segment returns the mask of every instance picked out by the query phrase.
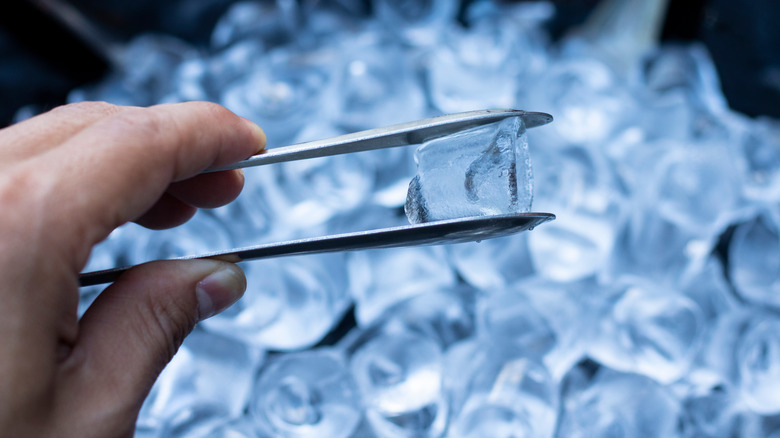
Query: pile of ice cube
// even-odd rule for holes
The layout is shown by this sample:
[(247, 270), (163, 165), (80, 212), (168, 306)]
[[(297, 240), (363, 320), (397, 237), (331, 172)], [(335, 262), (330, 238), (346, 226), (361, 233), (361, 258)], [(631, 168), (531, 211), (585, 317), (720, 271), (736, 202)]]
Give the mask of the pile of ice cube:
[[(126, 68), (98, 84), (73, 91), (69, 100), (97, 99), (139, 106), (196, 99), (216, 101), (262, 125), (272, 147), (456, 111), (501, 107), (550, 112), (557, 121), (528, 132), (535, 182), (534, 211), (554, 212), (558, 219), (525, 234), (477, 243), (309, 256), (245, 263), (250, 286), (243, 301), (200, 325), (161, 375), (139, 416), (137, 436), (324, 437), (780, 437), (780, 122), (766, 118), (750, 119), (730, 110), (721, 94), (716, 70), (702, 45), (656, 45), (652, 20), (662, 1), (609, 0), (604, 14), (552, 45), (541, 25), (556, 12), (550, 3), (476, 0), (460, 15), (457, 0), (372, 1), (368, 12), (363, 1), (337, 0), (314, 2), (283, 0), (237, 2), (215, 27), (208, 50), (162, 35), (139, 35), (123, 53)], [(200, 213), (184, 227), (155, 233), (132, 225), (121, 228), (95, 249), (88, 270), (279, 240), (404, 224), (407, 190), (413, 178), (439, 184), (425, 170), (416, 176), (413, 147), (303, 161), (247, 170), (247, 189), (234, 205)], [(99, 290), (83, 289), (84, 308)], [(505, 191), (495, 190), (499, 205), (507, 199)]]

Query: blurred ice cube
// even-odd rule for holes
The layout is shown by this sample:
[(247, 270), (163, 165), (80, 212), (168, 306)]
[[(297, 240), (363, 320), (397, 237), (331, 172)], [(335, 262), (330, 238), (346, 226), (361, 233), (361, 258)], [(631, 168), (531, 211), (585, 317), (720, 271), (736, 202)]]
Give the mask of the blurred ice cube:
[(759, 118), (753, 123), (746, 123), (745, 128), (746, 132), (744, 138), (737, 144), (744, 161), (743, 170), (746, 180), (744, 186), (746, 196), (758, 202), (775, 201), (780, 200), (780, 121), (769, 118)]
[(411, 332), (420, 334), (439, 343), (442, 349), (446, 349), (452, 344), (474, 336), (476, 328), (475, 305), (477, 291), (467, 286), (460, 285), (452, 287), (444, 287), (416, 295), (387, 309), (377, 323), (385, 328), (392, 327), (394, 331), (400, 327)]
[(350, 368), (361, 394), (367, 418), (377, 435), (381, 437), (409, 436), (420, 437), (439, 437), (445, 429), (448, 415), (448, 405), (442, 389), (442, 350), (434, 341), (414, 333), (400, 331), (393, 333), (381, 333), (367, 340), (354, 351), (350, 360)]
[(364, 130), (424, 118), (426, 108), (421, 81), (417, 78), (411, 65), (412, 60), (404, 56), (404, 51), (398, 42), (391, 40), (383, 35), (363, 34), (350, 41), (346, 41), (344, 49), (345, 54), (336, 74), (335, 85), (337, 91), (333, 97), (333, 112), (328, 115), (340, 126), (350, 131)]
[(777, 395), (780, 391), (780, 326), (780, 318), (773, 314), (753, 315), (740, 335), (735, 352), (741, 392), (746, 404), (754, 411), (764, 415), (780, 413), (780, 399)]
[(343, 438), (350, 437), (357, 428), (361, 418), (358, 393), (342, 357), (334, 351), (320, 349), (286, 354), (275, 358), (261, 371), (254, 389), (249, 411), (258, 429), (270, 436), (303, 438), (308, 437), (324, 437)]
[(723, 96), (715, 67), (706, 50), (701, 44), (678, 45), (666, 44), (663, 48), (649, 52), (641, 64), (637, 94), (645, 109), (643, 117), (635, 122), (642, 127), (645, 135), (650, 141), (662, 138), (687, 139), (695, 135), (702, 126), (702, 119), (709, 117), (726, 118), (727, 104)]
[(441, 112), (450, 113), (485, 108), (514, 108), (520, 84), (519, 77), (525, 66), (524, 59), (523, 35), (506, 27), (486, 25), (467, 30), (454, 28), (447, 32), (444, 44), (438, 46), (428, 61), (427, 70), (427, 79), (432, 102)]
[[(493, 343), (500, 345), (503, 350), (517, 354), (541, 360), (555, 345), (557, 341), (557, 335), (543, 314), (538, 311), (523, 291), (508, 290), (508, 291), (495, 292), (479, 302), (478, 311), (481, 335)], [(535, 291), (532, 293), (545, 293), (542, 291)]]
[[(599, 309), (612, 298), (608, 295), (604, 294), (599, 284), (593, 279), (571, 282), (557, 282), (541, 276), (532, 276), (517, 283), (510, 289), (503, 293), (507, 296), (496, 302), (520, 303), (527, 302), (530, 309), (523, 309), (524, 313), (535, 312), (544, 322), (545, 327), (529, 327), (536, 335), (537, 339), (549, 342), (542, 334), (547, 332), (547, 336), (551, 336), (553, 341), (541, 359), (552, 376), (558, 380), (586, 354), (586, 348), (596, 335), (596, 325), (592, 317), (599, 314)], [(496, 338), (506, 340), (502, 345), (506, 348), (512, 345), (517, 347), (519, 339), (512, 339), (512, 331), (508, 330)], [(512, 322), (510, 318), (503, 327), (512, 328)], [(535, 336), (529, 333), (524, 338), (532, 340)], [(540, 344), (530, 344), (532, 349)], [(521, 295), (512, 299), (512, 294)]]
[(624, 291), (614, 304), (609, 314), (598, 317), (601, 328), (601, 339), (591, 345), (588, 353), (596, 360), (615, 369), (647, 375), (660, 382), (667, 384), (673, 382), (688, 371), (700, 346), (704, 329), (704, 321), (699, 307), (692, 301), (676, 291), (646, 281), (631, 283), (615, 287)]
[[(343, 154), (332, 156), (293, 161), (276, 164), (266, 169), (258, 169), (271, 174), (266, 179), (274, 189), (264, 191), (266, 201), (288, 228), (304, 230), (323, 225), (332, 217), (340, 213), (351, 211), (366, 202), (373, 188), (375, 166), (378, 165), (363, 154)], [(327, 138), (345, 133), (341, 130), (328, 123), (310, 123), (294, 138), (294, 143)]]
[[(185, 407), (168, 419), (160, 428), (158, 438), (269, 438), (272, 436), (256, 430), (245, 416), (237, 418), (230, 417), (225, 414), (221, 405), (203, 403)], [(136, 434), (136, 438), (141, 438), (145, 435)]]
[(205, 438), (213, 436), (215, 431), (230, 420), (222, 405), (206, 403), (186, 406), (166, 420), (161, 429), (159, 436), (178, 438)]
[(758, 304), (780, 309), (780, 234), (778, 224), (777, 215), (770, 211), (766, 211), (743, 223), (739, 224), (735, 229), (730, 242), (729, 250), (729, 273), (737, 292), (744, 298)]
[(726, 436), (747, 436), (739, 434), (740, 423), (744, 421), (742, 408), (738, 401), (736, 392), (731, 382), (726, 381), (716, 373), (705, 370), (697, 370), (687, 376), (681, 398), (686, 413), (684, 428), (691, 436), (711, 437)]
[(121, 69), (111, 74), (103, 81), (73, 90), (68, 97), (68, 102), (89, 101), (106, 101), (119, 105), (149, 106), (158, 103), (174, 86), (171, 73), (185, 60), (197, 57), (197, 50), (184, 41), (164, 34), (142, 34), (129, 41), (121, 53)]
[(684, 229), (695, 231), (706, 236), (719, 234), (724, 228), (729, 219), (728, 215), (736, 209), (739, 193), (739, 183), (734, 162), (724, 145), (708, 144), (678, 146), (665, 150), (655, 150), (661, 155), (656, 163), (651, 163), (655, 177), (650, 183), (652, 202), (656, 204), (660, 214)]
[(700, 239), (690, 231), (681, 228), (661, 216), (654, 206), (637, 206), (631, 211), (627, 221), (618, 229), (615, 244), (608, 268), (610, 278), (628, 277), (649, 278), (670, 284), (678, 284), (681, 278), (691, 275), (691, 271), (695, 273), (709, 256), (715, 243), (711, 240), (714, 236), (709, 235), (706, 239)]
[(232, 82), (245, 75), (244, 71), (265, 54), (265, 48), (261, 42), (256, 40), (248, 40), (239, 42), (214, 53), (207, 57), (187, 59), (182, 62), (173, 73), (172, 88), (169, 94), (161, 99), (168, 102), (188, 101), (195, 100), (218, 101), (222, 91), (226, 87)]
[(557, 220), (528, 234), (529, 253), (534, 269), (545, 277), (560, 281), (578, 280), (602, 273), (613, 250), (618, 225), (622, 222), (625, 209), (625, 193), (618, 180), (611, 165), (604, 156), (589, 148), (569, 146), (558, 149), (544, 148), (534, 153), (535, 210), (556, 212)]
[(622, 438), (636, 437), (651, 438), (669, 438), (682, 436), (679, 426), (681, 418), (681, 408), (679, 400), (668, 390), (652, 379), (638, 374), (622, 373), (602, 367), (587, 360), (583, 365), (573, 368), (563, 382), (562, 405), (561, 417), (556, 434), (559, 438)]
[(453, 401), (453, 416), (448, 436), (463, 437), (497, 436), (502, 437), (552, 437), (556, 421), (558, 406), (558, 387), (544, 366), (532, 359), (503, 350), (501, 345), (469, 340), (456, 346), (447, 353), (447, 385)]
[(527, 106), (543, 111), (554, 111), (555, 122), (547, 130), (554, 132), (553, 141), (564, 145), (590, 145), (597, 147), (611, 136), (631, 115), (636, 113), (634, 101), (624, 88), (618, 86), (618, 79), (608, 66), (594, 58), (574, 57), (570, 59), (556, 59), (537, 80), (528, 94)]
[(344, 255), (338, 253), (318, 255), (299, 256), (282, 260), (274, 259), (251, 262), (245, 265), (248, 286), (243, 299), (239, 301), (222, 313), (202, 322), (203, 326), (208, 330), (267, 349), (288, 350), (310, 347), (322, 338), (340, 319), (350, 304)]
[(139, 418), (139, 424), (166, 422), (172, 422), (172, 417), (204, 405), (207, 412), (222, 420), (238, 417), (247, 407), (254, 376), (264, 357), (264, 353), (258, 349), (227, 338), (196, 329), (186, 340), (171, 362), (166, 367), (154, 385), (143, 406)]
[(128, 227), (128, 234), (132, 232), (133, 238), (128, 240), (127, 258), (129, 262), (134, 264), (159, 259), (197, 255), (233, 248), (233, 241), (225, 223), (204, 211), (199, 211), (193, 218), (183, 225), (168, 230), (156, 231), (144, 229), (138, 226)]
[(252, 1), (240, 1), (234, 3), (220, 18), (214, 27), (211, 37), (211, 46), (216, 49), (227, 47), (240, 42), (249, 40), (261, 42), (273, 46), (289, 41), (293, 37), (292, 19), (283, 8), (279, 7), (277, 2)]
[[(662, 50), (657, 50), (650, 52), (642, 63), (641, 79), (650, 95), (653, 104), (660, 103), (664, 106), (674, 105), (680, 107), (685, 106), (689, 107), (688, 111), (714, 113), (719, 114), (726, 110), (728, 105), (721, 91), (721, 86), (716, 68), (705, 47), (697, 42), (686, 45), (665, 45)], [(693, 128), (692, 120), (680, 119), (674, 128)]]
[(460, 4), (460, 0), (372, 0), (373, 13), (389, 32), (402, 38), (406, 42), (420, 46), (430, 46), (440, 41), (442, 29), (450, 25), (457, 14)]
[(441, 247), (417, 247), (405, 248), (379, 249), (348, 254), (348, 268), (350, 280), (350, 292), (356, 303), (356, 318), (359, 326), (366, 327), (376, 320), (390, 306), (410, 297), (455, 285), (456, 278), (446, 259), (446, 254)]
[(587, 278), (596, 274), (603, 268), (611, 253), (614, 236), (612, 227), (603, 221), (586, 215), (564, 215), (557, 215), (556, 221), (549, 226), (541, 227), (528, 237), (529, 250), (534, 270), (545, 277), (559, 281), (573, 281)]
[(463, 278), (466, 282), (478, 288), (486, 290), (502, 289), (530, 275), (534, 272), (528, 248), (528, 233), (522, 233), (517, 235), (500, 238), (485, 240), (480, 242), (451, 245), (447, 247), (451, 261), (459, 276)]
[(284, 229), (279, 220), (279, 212), (274, 210), (272, 204), (269, 200), (269, 191), (274, 189), (270, 183), (272, 176), (266, 169), (251, 169), (244, 172), (245, 183), (242, 192), (236, 200), (224, 206), (206, 211), (200, 214), (208, 214), (224, 225), (232, 240), (236, 245), (245, 246), (283, 239), (290, 235), (291, 231)]
[(500, 122), (427, 142), (418, 148), (415, 156), (418, 166), (417, 174), (409, 186), (405, 211), (411, 223), (418, 223), (463, 217), (525, 212), (530, 210), (533, 193), (533, 179), (524, 126), (522, 119), (514, 117)]
[(680, 291), (687, 297), (693, 300), (701, 310), (708, 331), (712, 330), (712, 325), (720, 318), (738, 310), (739, 302), (726, 278), (722, 264), (714, 254), (702, 264), (701, 269), (681, 281), (679, 285)]
[(263, 127), (267, 137), (268, 147), (280, 146), (290, 144), (303, 127), (307, 126), (322, 107), (322, 99), (331, 83), (332, 69), (335, 54), (331, 51), (296, 52), (286, 47), (279, 47), (258, 60), (247, 70), (245, 76), (233, 82), (222, 90), (220, 103), (239, 115), (249, 119)]

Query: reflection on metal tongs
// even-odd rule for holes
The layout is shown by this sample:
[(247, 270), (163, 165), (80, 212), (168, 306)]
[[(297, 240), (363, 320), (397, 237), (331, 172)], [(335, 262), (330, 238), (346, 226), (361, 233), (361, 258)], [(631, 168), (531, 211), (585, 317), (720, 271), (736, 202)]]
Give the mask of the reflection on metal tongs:
[[(517, 213), (491, 216), (462, 218), (372, 230), (316, 237), (254, 246), (195, 256), (182, 257), (178, 259), (210, 258), (234, 262), (264, 258), (355, 250), (468, 242), (504, 236), (532, 229), (538, 225), (554, 219), (555, 215), (548, 213)], [(528, 129), (552, 122), (552, 116), (542, 113), (517, 110), (481, 110), (441, 116), (309, 142), (288, 146), (268, 149), (248, 159), (214, 171), (242, 168), (282, 162), (401, 146), (414, 145), (472, 128), (496, 122), (509, 117), (521, 117)], [(121, 267), (100, 271), (85, 273), (80, 276), (80, 285), (85, 286), (112, 282), (130, 267)]]

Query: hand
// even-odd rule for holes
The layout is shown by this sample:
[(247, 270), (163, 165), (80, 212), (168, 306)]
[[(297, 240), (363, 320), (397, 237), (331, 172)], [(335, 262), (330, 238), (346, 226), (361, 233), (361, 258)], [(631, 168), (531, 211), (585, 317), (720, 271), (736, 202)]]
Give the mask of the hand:
[(223, 166), (258, 153), (266, 144), (261, 128), (217, 105), (208, 103), (183, 103), (144, 108), (120, 107), (103, 103), (69, 104), (0, 131), (0, 300), (4, 311), (0, 321), (0, 430), (3, 436), (25, 437), (30, 436), (132, 436), (138, 412), (153, 382), (197, 322), (229, 306), (242, 295), (246, 285), (243, 273), (233, 264), (215, 261), (174, 261), (148, 263), (127, 272), (99, 296), (80, 321), (77, 317), (78, 278), (93, 245), (105, 238), (114, 228), (132, 220), (151, 228), (167, 228), (186, 222), (200, 207), (215, 207), (234, 200), (243, 186), (242, 171), (226, 171), (195, 176), (206, 168)]

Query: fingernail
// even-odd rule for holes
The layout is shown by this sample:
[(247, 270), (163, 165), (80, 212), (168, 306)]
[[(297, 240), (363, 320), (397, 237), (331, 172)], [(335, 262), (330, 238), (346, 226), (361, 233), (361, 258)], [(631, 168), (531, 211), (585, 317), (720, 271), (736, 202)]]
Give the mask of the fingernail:
[(243, 294), (246, 288), (246, 279), (243, 273), (239, 267), (231, 263), (221, 263), (223, 266), (196, 284), (196, 291), (199, 312), (198, 319), (202, 320), (214, 315), (224, 310), (238, 300)]
[(265, 132), (255, 123), (248, 119), (244, 119), (251, 128), (252, 128), (254, 137), (255, 137), (255, 141), (258, 146), (258, 152), (264, 149), (266, 145), (267, 138)]

